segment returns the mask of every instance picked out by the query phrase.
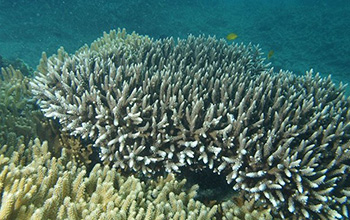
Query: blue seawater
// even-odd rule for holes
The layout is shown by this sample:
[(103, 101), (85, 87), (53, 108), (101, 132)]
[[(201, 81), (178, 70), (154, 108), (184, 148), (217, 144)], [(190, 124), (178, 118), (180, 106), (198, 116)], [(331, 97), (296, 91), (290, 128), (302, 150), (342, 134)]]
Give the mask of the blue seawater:
[[(189, 34), (198, 35), (215, 36), (219, 38), (225, 38), (230, 32), (238, 35), (233, 43), (259, 44), (266, 58), (269, 52), (273, 50), (273, 55), (268, 60), (277, 72), (280, 69), (289, 70), (300, 76), (312, 68), (326, 78), (330, 73), (335, 83), (350, 83), (350, 0), (149, 0), (42, 0), (0, 0), (0, 56), (5, 59), (21, 59), (35, 70), (43, 51), (50, 55), (56, 52), (59, 47), (63, 46), (71, 54), (85, 44), (89, 44), (104, 33), (112, 29), (125, 28), (129, 32), (134, 31), (143, 35), (147, 35), (156, 39), (165, 37), (186, 38)], [(225, 181), (213, 179), (212, 184), (224, 186)], [(346, 94), (350, 94), (350, 88), (347, 88)]]
[(276, 69), (287, 69), (292, 71), (296, 74), (302, 74), (311, 68), (325, 76), (331, 74), (334, 81), (348, 83), (350, 79), (350, 0), (344, 0), (240, 0), (163, 0), (153, 1), (131, 0), (102, 0), (98, 1), (86, 0), (72, 0), (68, 1), (50, 0), (0, 0), (0, 56), (7, 58), (19, 58), (35, 69), (39, 61), (42, 51), (46, 51), (50, 56), (61, 46), (72, 53), (84, 44), (89, 44), (104, 32), (119, 27), (155, 38), (161, 38), (170, 36), (184, 38), (189, 34), (197, 35), (201, 34), (214, 35), (223, 39), (228, 33), (235, 32), (238, 36), (235, 42), (259, 44), (266, 55), (271, 49), (275, 53), (269, 60)]

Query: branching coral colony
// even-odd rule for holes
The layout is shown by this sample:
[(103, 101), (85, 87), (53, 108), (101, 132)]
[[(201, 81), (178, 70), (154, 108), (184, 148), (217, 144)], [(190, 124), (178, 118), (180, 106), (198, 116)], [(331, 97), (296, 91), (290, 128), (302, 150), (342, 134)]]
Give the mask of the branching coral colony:
[(16, 144), (17, 140), (15, 139), (21, 135), (20, 139), (24, 139), (27, 143), (31, 137), (35, 135), (35, 130), (31, 127), (34, 123), (34, 118), (38, 113), (41, 114), (40, 111), (36, 112), (34, 106), (35, 106), (35, 102), (30, 103), (29, 98), (31, 93), (28, 87), (29, 78), (24, 76), (19, 70), (16, 70), (11, 66), (5, 68), (1, 68), (0, 83), (0, 146), (4, 144)]
[(275, 73), (264, 64), (258, 48), (250, 45), (227, 45), (225, 41), (212, 38), (190, 36), (184, 40), (171, 38), (156, 40), (133, 33), (129, 35), (123, 30), (113, 31), (92, 43), (91, 47), (85, 46), (72, 55), (68, 55), (62, 48), (49, 59), (44, 53), (40, 65), (31, 87), (46, 117), (57, 118), (65, 131), (93, 141), (95, 146), (101, 149), (100, 157), (106, 163), (122, 169), (142, 172), (150, 175), (159, 171), (178, 172), (182, 166), (194, 169), (210, 168), (218, 174), (225, 175), (228, 182), (248, 200), (252, 199), (270, 207), (274, 213), (282, 217), (320, 219), (336, 219), (348, 216), (350, 190), (345, 184), (349, 167), (349, 117), (349, 101), (344, 97), (343, 86), (336, 88), (330, 78), (324, 79), (317, 75), (313, 76), (311, 71), (300, 77), (284, 71)]
[[(62, 153), (59, 158), (51, 157), (48, 142), (42, 142), (37, 138), (26, 146), (22, 143), (12, 147), (5, 145), (0, 147), (0, 196), (1, 203), (0, 210), (0, 219), (5, 220), (18, 219), (22, 220), (31, 219), (48, 219), (91, 220), (116, 219), (120, 220), (133, 219), (137, 220), (152, 219), (161, 220), (166, 219), (215, 220), (218, 212), (218, 206), (208, 207), (194, 199), (198, 186), (196, 185), (187, 190), (184, 190), (185, 179), (178, 182), (171, 173), (165, 178), (160, 178), (144, 182), (134, 176), (124, 177), (108, 166), (101, 167), (98, 163), (88, 174), (85, 166), (81, 166), (76, 162), (70, 160), (65, 148), (62, 148)], [(224, 220), (253, 219), (272, 219), (268, 209), (259, 211), (249, 209), (250, 203), (241, 208), (230, 202), (224, 202), (221, 213)]]

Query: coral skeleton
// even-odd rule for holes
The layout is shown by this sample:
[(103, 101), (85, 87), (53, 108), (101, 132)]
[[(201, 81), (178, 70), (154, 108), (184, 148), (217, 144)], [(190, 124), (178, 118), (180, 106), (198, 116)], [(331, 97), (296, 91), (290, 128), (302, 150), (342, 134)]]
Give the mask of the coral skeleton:
[(297, 76), (287, 71), (275, 72), (264, 63), (257, 46), (238, 44), (229, 45), (221, 39), (190, 36), (184, 40), (171, 38), (155, 40), (134, 33), (128, 34), (123, 30), (107, 32), (89, 47), (85, 46), (71, 56), (62, 49), (48, 59), (44, 53), (35, 78), (31, 84), (32, 91), (46, 117), (58, 119), (66, 132), (93, 142), (93, 146), (100, 148), (100, 157), (105, 163), (124, 170), (139, 172), (150, 175), (163, 171), (170, 172), (180, 172), (184, 168), (195, 170), (209, 168), (221, 175), (225, 175), (228, 183), (248, 200), (258, 201), (283, 218), (308, 219), (336, 219), (347, 217), (349, 190), (345, 185), (349, 168), (350, 101), (344, 96), (344, 86), (335, 87), (330, 78), (324, 79), (310, 71), (303, 76)]

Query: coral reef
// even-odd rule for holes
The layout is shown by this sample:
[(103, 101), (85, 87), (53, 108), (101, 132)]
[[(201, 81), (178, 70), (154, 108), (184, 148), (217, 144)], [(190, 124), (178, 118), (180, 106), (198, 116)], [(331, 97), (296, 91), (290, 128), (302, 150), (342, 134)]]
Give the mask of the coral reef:
[(2, 68), (2, 79), (0, 79), (0, 146), (6, 144), (12, 146), (22, 143), (26, 144), (37, 137), (49, 141), (52, 148), (50, 150), (54, 156), (59, 157), (63, 147), (67, 149), (67, 154), (71, 160), (87, 165), (91, 162), (89, 157), (92, 153), (91, 146), (83, 144), (80, 138), (72, 137), (67, 134), (61, 132), (57, 123), (49, 119), (45, 118), (41, 111), (39, 110), (32, 97), (31, 91), (28, 88), (28, 84), (31, 79), (23, 75), (21, 71), (10, 66), (6, 68)]
[(69, 55), (61, 48), (57, 55), (47, 58), (44, 53), (36, 76), (31, 85), (33, 93), (46, 117), (56, 118), (71, 135), (92, 141), (94, 146), (101, 149), (101, 159), (107, 164), (111, 163), (115, 167), (150, 174), (160, 171), (180, 172), (183, 166), (197, 171), (207, 167), (226, 177), (228, 183), (246, 199), (256, 201), (269, 208), (278, 216), (295, 218), (334, 219), (348, 216), (350, 190), (345, 185), (349, 167), (350, 101), (345, 98), (343, 85), (337, 88), (329, 78), (324, 79), (307, 71), (306, 76), (298, 77), (286, 71), (275, 73), (268, 69), (259, 55), (259, 49), (250, 45), (228, 45), (223, 41), (210, 38), (188, 36), (186, 40), (168, 38), (156, 41), (136, 34), (127, 35), (124, 30), (112, 31), (88, 46), (84, 46), (73, 55)]
[(264, 203), (271, 204), (273, 211), (278, 212), (282, 218), (288, 217), (298, 219), (308, 218), (315, 219), (336, 219), (348, 216), (348, 189), (345, 184), (349, 167), (350, 152), (349, 147), (349, 128), (350, 123), (349, 100), (344, 97), (342, 84), (339, 89), (332, 83), (330, 78), (322, 79), (319, 75), (313, 76), (311, 71), (301, 78), (283, 71), (279, 73), (266, 72), (257, 77), (253, 83), (246, 81), (240, 89), (246, 91), (237, 103), (236, 112), (233, 116), (232, 143), (222, 150), (220, 160), (221, 164), (213, 169), (219, 173), (225, 174), (228, 182), (233, 182), (233, 188), (240, 191), (247, 198)]
[(2, 77), (0, 77), (0, 145), (6, 144), (15, 145), (17, 144), (18, 138), (23, 139), (28, 143), (29, 139), (37, 135), (36, 130), (32, 127), (36, 122), (37, 118), (43, 114), (37, 108), (34, 100), (31, 99), (31, 92), (28, 88), (29, 78), (24, 76), (20, 71), (15, 69), (11, 66), (2, 69)]
[[(16, 147), (3, 146), (0, 151), (0, 193), (1, 197), (0, 219), (72, 219), (169, 219), (216, 219), (218, 204), (208, 208), (194, 198), (196, 194), (197, 186), (195, 185), (187, 189), (184, 186), (187, 180), (177, 181), (172, 174), (165, 178), (160, 178), (145, 182), (132, 176), (126, 178), (107, 166), (96, 165), (91, 172), (87, 173), (85, 166), (80, 166), (76, 163), (69, 160), (63, 147), (62, 157), (56, 158), (51, 156), (47, 142), (41, 142), (37, 138), (27, 146), (23, 144)], [(269, 210), (263, 210), (260, 214), (244, 209), (240, 209), (234, 203), (227, 203), (221, 213), (225, 216), (235, 217), (237, 213), (247, 217), (239, 219), (270, 219)]]
[(3, 72), (2, 68), (11, 68), (11, 67), (15, 69), (20, 71), (24, 76), (33, 76), (34, 70), (21, 60), (19, 59), (14, 59), (10, 60), (3, 58), (0, 54), (0, 69), (1, 67), (0, 75), (0, 77)]
[(229, 200), (224, 202), (220, 204), (220, 208), (222, 213), (222, 220), (241, 220), (245, 219), (260, 220), (270, 220), (274, 219), (276, 220), (279, 218), (273, 218), (270, 213), (269, 209), (264, 210), (260, 210), (256, 208), (254, 204), (254, 200), (247, 201), (243, 201), (241, 198), (241, 201), (234, 202), (233, 200)]
[[(112, 162), (115, 167), (150, 173), (163, 169), (169, 172), (174, 171), (178, 172), (180, 167), (188, 165), (192, 168), (205, 166), (208, 162), (212, 168), (221, 147), (227, 143), (222, 137), (231, 129), (229, 118), (225, 116), (228, 100), (225, 94), (233, 90), (228, 72), (232, 72), (238, 75), (248, 75), (259, 74), (264, 68), (257, 48), (240, 45), (229, 46), (223, 41), (190, 36), (187, 40), (178, 40), (177, 45), (172, 38), (157, 41), (135, 34), (128, 35), (123, 31), (113, 31), (92, 44), (90, 49), (84, 46), (72, 58), (61, 48), (57, 55), (47, 59), (44, 53), (36, 78), (31, 85), (45, 116), (58, 119), (63, 126), (63, 130), (93, 141), (95, 146), (101, 148), (101, 158), (107, 163)], [(220, 93), (219, 88), (226, 88), (230, 91), (224, 90)]]
[(90, 144), (85, 145), (82, 141), (80, 137), (68, 136), (70, 135), (65, 132), (60, 132), (58, 135), (58, 141), (57, 146), (54, 146), (53, 149), (55, 151), (54, 155), (60, 155), (59, 151), (63, 148), (65, 148), (68, 158), (69, 161), (73, 161), (78, 163), (79, 164), (89, 165), (92, 161), (90, 159), (91, 154), (93, 153), (92, 149), (92, 145)]

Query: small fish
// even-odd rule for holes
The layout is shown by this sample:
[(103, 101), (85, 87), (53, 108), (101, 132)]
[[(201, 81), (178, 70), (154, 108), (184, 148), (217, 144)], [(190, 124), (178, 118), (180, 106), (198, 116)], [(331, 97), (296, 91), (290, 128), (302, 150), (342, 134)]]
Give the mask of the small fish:
[(267, 55), (268, 60), (269, 59), (273, 56), (274, 52), (273, 50), (270, 50)]
[(226, 37), (227, 40), (233, 40), (237, 38), (239, 36), (237, 34), (233, 33), (229, 33)]

